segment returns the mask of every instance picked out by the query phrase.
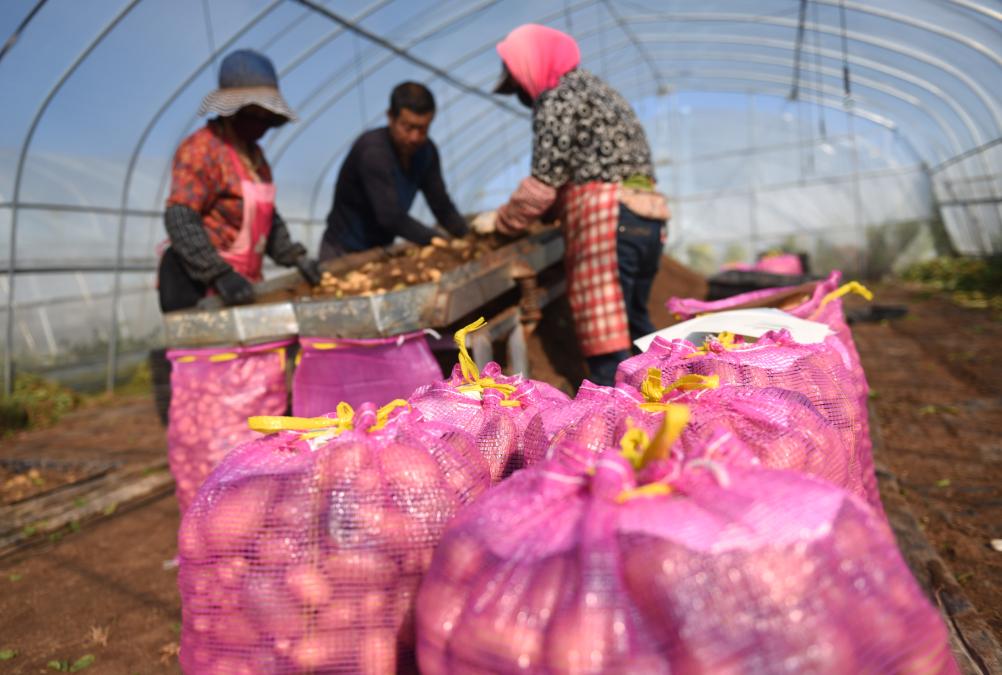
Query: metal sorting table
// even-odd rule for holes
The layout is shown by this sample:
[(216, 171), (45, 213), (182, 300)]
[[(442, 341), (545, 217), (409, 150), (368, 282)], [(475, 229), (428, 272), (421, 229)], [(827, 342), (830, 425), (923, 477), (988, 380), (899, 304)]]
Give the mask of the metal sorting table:
[[(306, 297), (274, 303), (178, 311), (164, 315), (167, 347), (197, 347), (247, 345), (296, 336), (339, 338), (369, 338), (388, 337), (426, 328), (444, 328), (515, 287), (514, 268), (528, 266), (536, 274), (561, 260), (564, 254), (564, 239), (558, 228), (549, 228), (513, 242), (443, 274), (440, 280), (380, 294), (342, 298)], [(299, 278), (296, 272), (258, 284), (258, 292), (291, 287)]]

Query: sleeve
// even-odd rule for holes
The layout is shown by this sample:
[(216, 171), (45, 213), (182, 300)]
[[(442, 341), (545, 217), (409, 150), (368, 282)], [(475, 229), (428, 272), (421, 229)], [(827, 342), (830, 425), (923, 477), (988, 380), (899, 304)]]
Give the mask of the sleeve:
[(194, 279), (207, 285), (224, 273), (232, 269), (230, 265), (224, 261), (210, 241), (206, 232), (200, 215), (189, 207), (181, 204), (170, 204), (164, 212), (165, 225), (172, 247), (179, 257), (186, 272)]
[(287, 267), (293, 266), (299, 258), (306, 254), (308, 250), (301, 244), (292, 240), (287, 226), (276, 209), (273, 216), (273, 221), (266, 245), (266, 254), (278, 264)]
[(497, 210), (497, 219), (498, 229), (503, 233), (510, 233), (525, 229), (529, 224), (541, 218), (557, 199), (556, 189), (532, 176), (522, 181), (510, 197), (508, 202)]
[(185, 139), (178, 148), (174, 157), (171, 178), (171, 189), (167, 199), (167, 206), (176, 205), (185, 206), (200, 215), (208, 212), (214, 201), (220, 179), (218, 167), (212, 159), (204, 139), (196, 134)]
[(390, 166), (391, 158), (375, 152), (368, 152), (361, 155), (360, 177), (365, 196), (374, 211), (376, 222), (372, 225), (384, 231), (421, 245), (427, 245), (434, 236), (434, 232), (412, 217), (403, 209), (399, 201)]
[(421, 189), (429, 206), (439, 224), (455, 237), (464, 236), (469, 230), (466, 221), (459, 213), (447, 192), (442, 175), (439, 154), (436, 147), (431, 144), (432, 158), (430, 166), (425, 176)]
[(533, 115), (533, 143), (531, 167), (531, 177), (554, 188), (559, 188), (570, 180), (570, 158), (572, 142), (574, 137), (574, 118), (573, 103), (561, 98), (559, 90), (551, 90), (540, 97)]

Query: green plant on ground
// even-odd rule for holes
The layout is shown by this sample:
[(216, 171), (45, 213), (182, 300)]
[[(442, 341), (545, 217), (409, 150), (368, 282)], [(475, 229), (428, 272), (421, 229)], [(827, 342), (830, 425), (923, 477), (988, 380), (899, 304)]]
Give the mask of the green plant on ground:
[(80, 401), (79, 395), (67, 388), (36, 375), (27, 372), (16, 375), (12, 395), (0, 398), (0, 435), (19, 429), (30, 428), (43, 428), (55, 424), (62, 416), (76, 407)]
[(929, 288), (949, 293), (954, 302), (965, 307), (977, 309), (991, 309), (994, 313), (1002, 315), (1002, 255), (982, 258), (968, 257), (941, 257), (912, 265), (903, 272), (901, 276), (905, 280), (919, 283)]

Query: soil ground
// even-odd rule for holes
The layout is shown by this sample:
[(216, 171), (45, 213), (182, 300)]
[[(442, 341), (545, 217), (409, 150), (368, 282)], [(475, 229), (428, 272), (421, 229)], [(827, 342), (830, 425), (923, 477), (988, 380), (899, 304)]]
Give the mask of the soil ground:
[[(854, 332), (872, 389), (885, 444), (879, 461), (896, 475), (933, 545), (948, 564), (996, 635), (1002, 638), (1002, 554), (991, 549), (989, 540), (1002, 537), (1002, 366), (997, 356), (1002, 324), (986, 311), (959, 308), (945, 299), (905, 287), (888, 285), (875, 287), (879, 304), (907, 304), (909, 316), (889, 322), (855, 325)], [(162, 568), (174, 554), (178, 520), (174, 497), (165, 497), (118, 512), (54, 543), (27, 549), (0, 561), (0, 650), (16, 649), (16, 657), (0, 663), (0, 671), (13, 674), (45, 672), (49, 660), (70, 660), (92, 653), (96, 661), (86, 672), (115, 674), (178, 673), (176, 656), (180, 610), (175, 571)], [(150, 397), (117, 398), (66, 416), (57, 429), (24, 433), (0, 443), (0, 457), (42, 457), (52, 459), (116, 459), (124, 462), (147, 461), (166, 452), (164, 437)], [(565, 310), (549, 311), (534, 340), (533, 356), (537, 376), (568, 384), (573, 377), (565, 346), (573, 343)], [(672, 266), (659, 279), (651, 304), (662, 302), (669, 293), (699, 293), (699, 278)], [(667, 323), (666, 313), (656, 322)]]

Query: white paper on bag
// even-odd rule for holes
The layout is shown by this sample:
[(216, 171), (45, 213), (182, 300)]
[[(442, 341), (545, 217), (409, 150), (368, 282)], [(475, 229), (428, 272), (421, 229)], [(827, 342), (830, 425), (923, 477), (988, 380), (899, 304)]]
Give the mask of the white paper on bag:
[(753, 308), (718, 312), (700, 316), (655, 332), (637, 339), (633, 343), (644, 352), (649, 348), (655, 337), (661, 337), (667, 340), (678, 339), (688, 339), (696, 344), (701, 344), (707, 335), (727, 332), (752, 338), (758, 338), (772, 330), (787, 329), (796, 342), (808, 344), (820, 343), (832, 332), (826, 324), (797, 318), (781, 310), (773, 308)]

